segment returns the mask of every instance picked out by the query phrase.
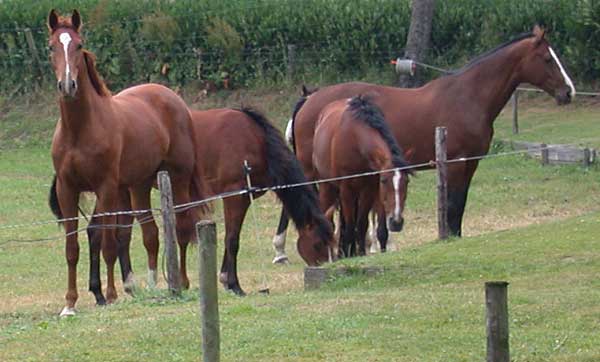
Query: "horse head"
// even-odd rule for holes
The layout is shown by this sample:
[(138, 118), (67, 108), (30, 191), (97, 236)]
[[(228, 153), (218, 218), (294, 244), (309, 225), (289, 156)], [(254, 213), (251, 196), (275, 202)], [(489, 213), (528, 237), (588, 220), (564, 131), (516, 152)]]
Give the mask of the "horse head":
[(73, 98), (77, 92), (78, 86), (77, 82), (79, 70), (79, 66), (84, 58), (83, 43), (80, 33), (82, 25), (81, 16), (77, 10), (73, 10), (71, 17), (61, 17), (54, 9), (49, 12), (47, 23), (49, 31), (49, 40), (48, 44), (50, 53), (51, 63), (57, 78), (57, 86), (58, 90), (63, 97)]
[(559, 105), (570, 103), (576, 92), (572, 81), (560, 61), (558, 56), (545, 37), (545, 30), (536, 25), (533, 30), (533, 36), (529, 42), (530, 50), (526, 56), (522, 60), (521, 67), (522, 81), (530, 83), (542, 89), (554, 97)]
[(316, 223), (318, 224), (308, 224), (298, 230), (297, 250), (304, 261), (310, 266), (317, 266), (329, 261), (333, 261), (334, 255), (333, 246), (333, 236), (330, 224), (324, 218)]
[(401, 232), (404, 223), (403, 212), (405, 205), (407, 194), (409, 178), (409, 173), (405, 171), (397, 170), (393, 172), (387, 172), (380, 175), (379, 196), (380, 201), (385, 211), (387, 228), (393, 232)]

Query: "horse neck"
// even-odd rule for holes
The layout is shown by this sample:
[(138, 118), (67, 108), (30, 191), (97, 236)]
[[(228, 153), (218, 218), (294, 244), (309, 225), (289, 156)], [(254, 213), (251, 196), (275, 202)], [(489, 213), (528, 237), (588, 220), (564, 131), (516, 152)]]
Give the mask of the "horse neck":
[(61, 97), (59, 101), (61, 116), (61, 120), (64, 131), (73, 136), (76, 137), (82, 132), (88, 131), (95, 128), (96, 124), (93, 122), (93, 118), (98, 116), (98, 108), (107, 98), (99, 95), (92, 84), (88, 71), (86, 62), (82, 59), (77, 80), (78, 88), (76, 98), (67, 100)]
[(451, 76), (457, 85), (461, 87), (460, 91), (452, 91), (457, 96), (469, 99), (472, 106), (475, 107), (474, 112), (480, 113), (482, 110), (491, 124), (510, 98), (522, 79), (520, 72), (520, 64), (524, 53), (522, 48), (523, 44), (519, 42), (502, 49), (457, 75)]

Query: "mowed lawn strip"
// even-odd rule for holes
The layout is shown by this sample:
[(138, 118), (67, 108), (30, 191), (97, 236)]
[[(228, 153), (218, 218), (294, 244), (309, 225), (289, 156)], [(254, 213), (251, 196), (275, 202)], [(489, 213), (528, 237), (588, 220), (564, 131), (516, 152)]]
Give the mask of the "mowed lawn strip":
[[(600, 357), (597, 336), (600, 320), (600, 283), (597, 278), (600, 268), (597, 235), (600, 230), (600, 213), (592, 213), (565, 221), (443, 242), (432, 242), (397, 252), (346, 261), (331, 266), (355, 267), (369, 265), (384, 266), (384, 273), (376, 277), (355, 276), (341, 277), (328, 283), (320, 291), (304, 292), (299, 289), (284, 293), (276, 291), (268, 297), (254, 293), (243, 299), (221, 292), (222, 360), (231, 361), (321, 361), (437, 361), (442, 360), (469, 361), (482, 359), (485, 353), (485, 315), (483, 282), (491, 280), (509, 280), (509, 305), (512, 355), (515, 360), (538, 361), (595, 361)], [(56, 316), (21, 313), (6, 315), (11, 321), (2, 325), (2, 359), (6, 361), (62, 360), (93, 361), (97, 360), (138, 361), (150, 359), (196, 360), (200, 349), (200, 331), (196, 290), (188, 291), (178, 300), (172, 300), (162, 291), (142, 291), (139, 298), (127, 300), (106, 308), (88, 309), (71, 319), (61, 319)]]

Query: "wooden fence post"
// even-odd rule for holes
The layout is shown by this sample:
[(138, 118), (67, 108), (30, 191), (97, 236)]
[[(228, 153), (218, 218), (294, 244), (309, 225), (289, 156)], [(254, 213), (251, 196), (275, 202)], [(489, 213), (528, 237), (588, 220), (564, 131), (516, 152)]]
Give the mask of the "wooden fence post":
[(288, 44), (287, 47), (287, 75), (290, 80), (293, 79), (294, 73), (295, 73), (296, 63), (296, 45), (292, 44)]
[(218, 362), (220, 357), (220, 334), (218, 304), (217, 273), (216, 246), (216, 225), (214, 221), (202, 220), (196, 224), (199, 247), (200, 305), (202, 333), (202, 353), (204, 362)]
[(512, 122), (513, 120), (512, 130), (513, 134), (518, 134), (519, 132), (518, 119), (518, 99), (519, 91), (520, 90), (516, 89), (513, 94), (511, 98), (512, 108)]
[(38, 51), (33, 38), (32, 32), (30, 28), (25, 28), (24, 31), (25, 38), (29, 49), (32, 56), (34, 65), (32, 70), (35, 72), (38, 83), (41, 84), (43, 76), (43, 70), (41, 66), (41, 63)]
[(590, 167), (591, 163), (591, 156), (592, 152), (591, 152), (590, 148), (584, 148), (583, 151), (583, 166), (587, 168)]
[(173, 202), (172, 189), (168, 172), (164, 171), (160, 171), (157, 176), (159, 189), (161, 194), (161, 210), (163, 221), (165, 255), (167, 263), (167, 280), (169, 290), (174, 294), (179, 294), (181, 290), (181, 281), (178, 262), (178, 254), (176, 242), (176, 222)]
[(437, 205), (438, 227), (438, 235), (439, 239), (447, 239), (449, 235), (448, 218), (448, 200), (447, 177), (447, 165), (446, 140), (447, 132), (446, 127), (436, 127), (435, 142), (436, 140), (436, 165), (438, 178), (437, 181)]
[(541, 162), (543, 166), (549, 165), (549, 150), (547, 144), (542, 143), (541, 145), (540, 143), (541, 158)]
[(510, 362), (509, 343), (509, 330), (508, 319), (507, 296), (507, 289), (508, 283), (504, 281), (499, 281), (495, 282), (485, 282), (486, 311), (487, 347), (487, 362)]

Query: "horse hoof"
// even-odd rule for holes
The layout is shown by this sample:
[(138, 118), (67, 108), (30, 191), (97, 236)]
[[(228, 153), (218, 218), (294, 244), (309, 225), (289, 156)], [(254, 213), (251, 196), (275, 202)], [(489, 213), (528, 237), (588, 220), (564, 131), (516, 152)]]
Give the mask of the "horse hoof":
[(227, 287), (227, 282), (228, 274), (225, 272), (223, 272), (219, 274), (219, 281), (223, 286)]
[(225, 289), (230, 292), (236, 295), (237, 296), (242, 297), (246, 296), (246, 293), (240, 288), (242, 287), (236, 286), (231, 287), (229, 286), (225, 286)]
[(152, 289), (156, 288), (157, 282), (157, 272), (156, 270), (148, 269), (147, 282), (147, 286)]
[(106, 304), (106, 300), (102, 297), (103, 298), (98, 298), (96, 301), (96, 305), (99, 306), (105, 306)]
[(75, 308), (73, 308), (65, 306), (62, 310), (60, 314), (60, 317), (68, 317), (75, 316), (76, 313)]
[(275, 257), (272, 262), (274, 264), (289, 264), (289, 260), (287, 256), (288, 255), (279, 255)]
[(128, 277), (126, 279), (123, 284), (124, 290), (129, 295), (133, 296), (135, 291), (136, 287), (135, 279), (133, 273), (129, 273)]

